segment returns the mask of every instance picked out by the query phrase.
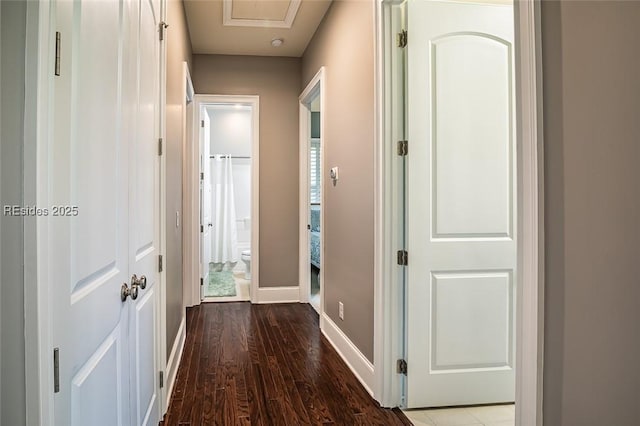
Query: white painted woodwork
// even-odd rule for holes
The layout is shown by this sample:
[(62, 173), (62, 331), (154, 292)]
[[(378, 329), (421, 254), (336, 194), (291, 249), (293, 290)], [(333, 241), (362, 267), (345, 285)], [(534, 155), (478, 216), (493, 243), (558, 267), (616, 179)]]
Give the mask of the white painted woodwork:
[(408, 128), (409, 154), (407, 158), (407, 244), (409, 255), (407, 290), (407, 357), (409, 373), (406, 379), (406, 404), (408, 408), (476, 404), (515, 401), (515, 317), (516, 235), (515, 158), (513, 91), (513, 6), (414, 0), (408, 2)]
[(139, 19), (139, 47), (137, 51), (138, 71), (139, 69), (136, 137), (131, 141), (129, 161), (130, 179), (129, 185), (130, 207), (129, 251), (130, 275), (147, 276), (147, 288), (140, 291), (138, 299), (129, 301), (131, 310), (129, 329), (130, 343), (129, 347), (132, 419), (131, 425), (157, 425), (159, 421), (160, 396), (158, 378), (159, 366), (155, 355), (158, 337), (157, 326), (159, 319), (158, 265), (160, 226), (160, 158), (158, 154), (159, 122), (160, 115), (159, 68), (160, 47), (157, 29), (160, 22), (160, 0), (140, 0)]
[[(55, 3), (55, 28), (62, 36), (61, 75), (53, 78), (53, 127), (48, 163), (49, 204), (78, 206), (77, 217), (48, 217), (49, 239), (43, 252), (47, 255), (52, 288), (50, 327), (53, 347), (60, 348), (60, 392), (54, 395), (54, 425), (130, 425), (157, 424), (159, 420), (156, 349), (158, 333), (157, 262), (159, 251), (159, 164), (157, 141), (159, 134), (159, 46), (157, 36), (160, 8), (159, 2), (125, 0), (105, 2), (81, 0), (76, 2), (59, 1)], [(121, 301), (120, 290), (123, 283), (130, 285), (131, 274), (147, 276), (147, 289), (140, 290), (138, 299)]]
[[(211, 162), (210, 155), (211, 151), (210, 136), (210, 117), (205, 108), (202, 108), (200, 112), (201, 120), (205, 123), (200, 129), (200, 139), (201, 151), (200, 165), (201, 179), (200, 183), (201, 191), (201, 231), (200, 235), (201, 245), (200, 251), (201, 255), (201, 271), (200, 276), (205, 284), (209, 282), (209, 263), (211, 259), (212, 239), (211, 226), (208, 225), (212, 223), (212, 195), (211, 168)], [(204, 286), (201, 284), (200, 289), (201, 293), (200, 298), (204, 297)]]

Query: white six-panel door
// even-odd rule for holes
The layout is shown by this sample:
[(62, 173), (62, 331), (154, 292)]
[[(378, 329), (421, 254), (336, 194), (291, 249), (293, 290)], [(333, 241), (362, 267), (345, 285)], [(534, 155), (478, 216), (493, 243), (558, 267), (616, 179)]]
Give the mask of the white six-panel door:
[[(55, 28), (61, 35), (61, 75), (53, 77), (53, 121), (49, 163), (49, 234), (46, 249), (51, 280), (51, 329), (54, 345), (59, 351), (59, 390), (54, 395), (55, 425), (126, 425), (157, 424), (159, 416), (156, 350), (157, 346), (159, 223), (159, 163), (157, 151), (159, 128), (159, 61), (157, 35), (159, 4), (144, 0), (100, 1), (55, 1)], [(132, 274), (145, 275), (148, 283), (135, 299), (121, 300), (121, 286), (126, 283), (130, 289)], [(68, 216), (53, 216), (53, 206), (71, 206)]]
[(514, 343), (516, 243), (516, 213), (513, 90), (513, 6), (415, 0), (408, 3), (408, 161), (407, 243), (409, 256), (407, 294), (407, 406), (411, 408), (504, 402), (515, 400)]

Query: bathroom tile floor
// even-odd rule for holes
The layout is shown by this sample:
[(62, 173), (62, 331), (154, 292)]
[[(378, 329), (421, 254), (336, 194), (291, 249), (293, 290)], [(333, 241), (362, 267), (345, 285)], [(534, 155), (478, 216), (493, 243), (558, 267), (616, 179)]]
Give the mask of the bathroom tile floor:
[(236, 284), (236, 296), (226, 297), (206, 297), (202, 300), (205, 302), (229, 302), (250, 301), (250, 281), (245, 279), (244, 271), (238, 271), (234, 270), (234, 280)]
[(515, 422), (515, 407), (513, 403), (508, 405), (501, 405), (449, 408), (421, 409), (404, 410), (403, 412), (408, 419), (416, 426), (514, 426)]

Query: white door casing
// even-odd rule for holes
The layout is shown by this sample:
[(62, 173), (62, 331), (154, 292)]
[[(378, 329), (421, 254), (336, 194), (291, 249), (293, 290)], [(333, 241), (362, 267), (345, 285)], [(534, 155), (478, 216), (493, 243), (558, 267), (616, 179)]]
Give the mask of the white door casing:
[(204, 299), (204, 286), (209, 280), (209, 263), (211, 259), (212, 241), (211, 227), (212, 221), (212, 194), (211, 171), (211, 164), (210, 153), (211, 149), (210, 138), (210, 118), (206, 108), (202, 108), (200, 114), (203, 125), (200, 129), (201, 158), (200, 165), (201, 178), (200, 182), (201, 188), (201, 220), (200, 224), (201, 246), (201, 272), (200, 276), (204, 285), (201, 285), (200, 299)]
[[(159, 238), (159, 162), (157, 152), (160, 107), (158, 27), (159, 2), (136, 1), (98, 2), (84, 0), (74, 3), (64, 1), (55, 3), (55, 30), (60, 32), (62, 45), (60, 75), (53, 78), (53, 133), (48, 151), (49, 237), (43, 250), (48, 257), (48, 275), (52, 277), (51, 318), (52, 345), (59, 353), (59, 391), (54, 394), (54, 424), (75, 425), (123, 425), (158, 424), (159, 417), (157, 371), (158, 270)], [(131, 286), (131, 274), (146, 275), (147, 289), (140, 289), (137, 300), (121, 300), (121, 285)]]
[(515, 397), (515, 360), (516, 228), (516, 185), (513, 92), (513, 6), (411, 0), (408, 4), (408, 129), (409, 151), (408, 159), (407, 244), (409, 255), (407, 291), (407, 357), (409, 372), (406, 382), (407, 407), (445, 406), (513, 401)]

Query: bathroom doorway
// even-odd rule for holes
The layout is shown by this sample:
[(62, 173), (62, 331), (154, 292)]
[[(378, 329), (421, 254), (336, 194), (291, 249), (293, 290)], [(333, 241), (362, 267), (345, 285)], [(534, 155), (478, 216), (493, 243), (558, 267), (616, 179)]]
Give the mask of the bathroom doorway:
[(258, 243), (258, 213), (258, 96), (223, 96), (199, 95), (197, 99), (199, 115), (200, 151), (199, 161), (200, 177), (199, 197), (200, 201), (200, 279), (199, 288), (200, 300), (204, 302), (226, 302), (251, 301), (258, 285), (257, 263)]
[(322, 318), (323, 307), (322, 303), (323, 289), (322, 281), (323, 271), (322, 263), (323, 253), (323, 192), (322, 184), (323, 180), (323, 134), (322, 130), (323, 116), (322, 109), (324, 102), (322, 94), (323, 78), (322, 68), (300, 96), (300, 222), (301, 226), (300, 235), (300, 271), (301, 291), (300, 300), (308, 302)]

